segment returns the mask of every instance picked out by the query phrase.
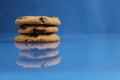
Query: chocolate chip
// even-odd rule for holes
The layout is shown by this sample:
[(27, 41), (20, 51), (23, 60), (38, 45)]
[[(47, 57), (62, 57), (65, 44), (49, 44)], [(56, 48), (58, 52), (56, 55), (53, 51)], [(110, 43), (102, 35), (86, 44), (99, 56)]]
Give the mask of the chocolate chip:
[(39, 35), (37, 34), (31, 33), (33, 34), (28, 34), (32, 37), (37, 37)]
[(27, 40), (26, 38), (25, 42), (29, 41)]
[(23, 25), (19, 25), (21, 26), (18, 28), (23, 30), (27, 28)]
[(43, 17), (40, 17), (39, 19), (43, 24), (45, 22)]
[(39, 31), (35, 29), (34, 29), (32, 34), (30, 34), (30, 36), (35, 37), (37, 37), (39, 35)]
[(38, 30), (34, 29), (33, 32), (34, 34), (38, 34), (40, 32)]
[(35, 28), (33, 32), (36, 34), (39, 34), (44, 33), (45, 30), (37, 30)]
[(37, 30), (35, 28), (31, 34), (28, 34), (32, 37), (38, 37), (39, 34), (43, 34), (44, 32), (44, 30)]
[(38, 35), (36, 34), (32, 37), (38, 37)]

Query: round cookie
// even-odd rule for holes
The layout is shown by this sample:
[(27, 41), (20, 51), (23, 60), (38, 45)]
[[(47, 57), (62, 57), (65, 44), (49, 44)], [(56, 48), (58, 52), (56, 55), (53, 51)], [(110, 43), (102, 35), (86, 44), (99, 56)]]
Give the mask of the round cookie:
[(61, 40), (60, 39), (60, 37), (55, 34), (43, 34), (41, 35), (34, 36), (26, 35), (20, 35), (15, 37), (15, 42), (19, 42), (17, 43), (22, 42), (29, 42), (27, 43), (34, 42), (53, 42)]
[(35, 24), (48, 25), (55, 25), (59, 26), (61, 23), (58, 17), (50, 16), (22, 16), (24, 17), (20, 17), (16, 19), (15, 23), (18, 24)]
[(36, 26), (38, 27), (34, 26), (20, 26), (18, 30), (19, 33), (21, 34), (25, 34), (38, 33), (38, 34), (45, 33), (53, 33), (58, 32), (58, 28), (53, 26), (45, 27), (47, 26)]

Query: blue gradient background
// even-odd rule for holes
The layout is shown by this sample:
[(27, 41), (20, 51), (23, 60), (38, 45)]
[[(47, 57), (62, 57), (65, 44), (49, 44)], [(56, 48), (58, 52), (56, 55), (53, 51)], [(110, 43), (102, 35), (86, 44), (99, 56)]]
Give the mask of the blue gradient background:
[(62, 25), (60, 28), (60, 33), (120, 33), (120, 11), (120, 4), (119, 6), (120, 0), (0, 0), (0, 33), (16, 33), (17, 31), (18, 25), (15, 25), (14, 22), (17, 17), (21, 16), (25, 16), (34, 15), (32, 16), (41, 15), (50, 15), (57, 16), (61, 19)]

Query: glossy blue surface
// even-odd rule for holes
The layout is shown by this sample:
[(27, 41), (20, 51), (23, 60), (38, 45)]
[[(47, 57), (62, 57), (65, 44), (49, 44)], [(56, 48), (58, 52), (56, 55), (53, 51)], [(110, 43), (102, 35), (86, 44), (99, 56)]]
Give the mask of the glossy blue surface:
[(5, 35), (0, 35), (1, 36), (0, 43), (0, 70), (0, 80), (28, 80), (26, 79), (33, 80), (61, 80), (59, 79), (66, 80), (115, 80), (119, 80), (120, 78), (120, 35), (118, 34), (79, 34), (73, 35), (75, 34), (59, 34), (61, 37), (61, 42), (56, 44), (57, 43), (47, 43), (37, 44), (33, 43), (31, 44), (16, 44), (12, 41), (16, 35), (14, 34), (7, 34)]

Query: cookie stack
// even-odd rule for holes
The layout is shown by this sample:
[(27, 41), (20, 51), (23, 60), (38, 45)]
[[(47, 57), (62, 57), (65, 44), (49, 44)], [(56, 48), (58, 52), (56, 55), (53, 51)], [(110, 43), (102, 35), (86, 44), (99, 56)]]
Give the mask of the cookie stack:
[(53, 33), (59, 32), (58, 31), (58, 27), (61, 23), (59, 19), (59, 18), (52, 16), (25, 16), (17, 18), (15, 22), (16, 24), (20, 24), (20, 26), (18, 30), (18, 32), (21, 34), (15, 37), (15, 42), (29, 42), (27, 43), (32, 42), (53, 42), (61, 40), (59, 39), (61, 38), (57, 35)]

